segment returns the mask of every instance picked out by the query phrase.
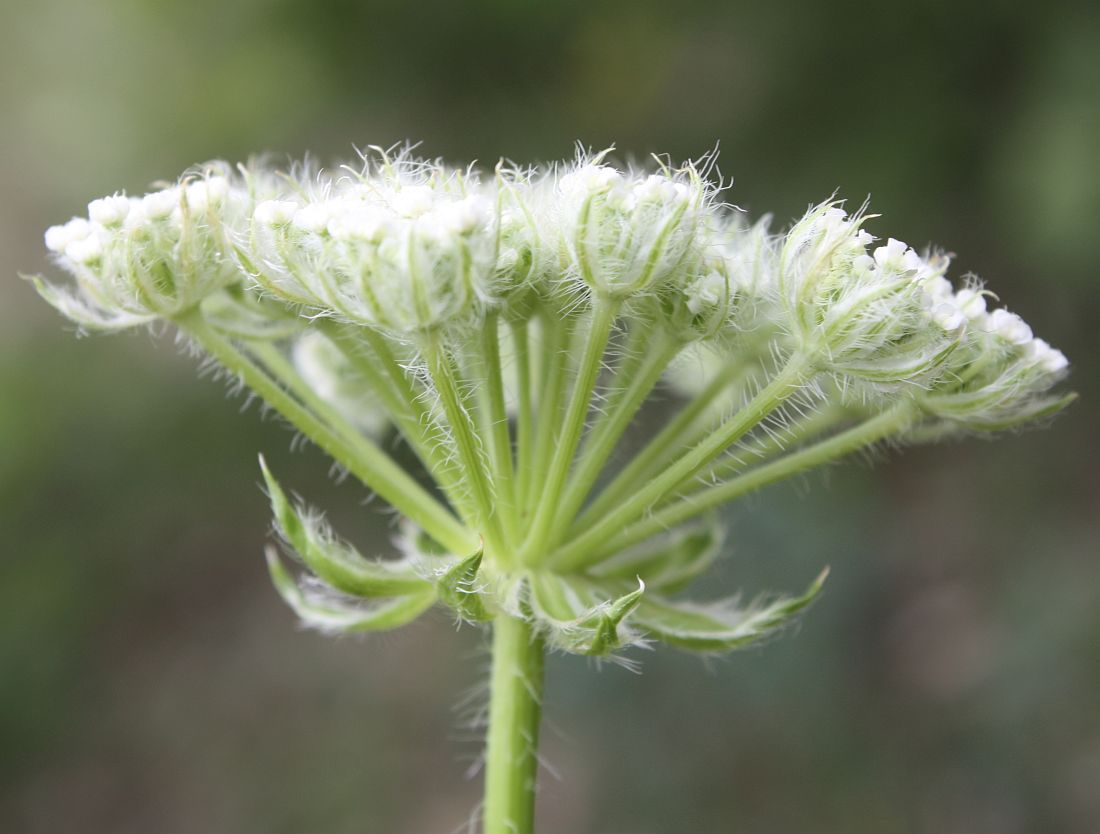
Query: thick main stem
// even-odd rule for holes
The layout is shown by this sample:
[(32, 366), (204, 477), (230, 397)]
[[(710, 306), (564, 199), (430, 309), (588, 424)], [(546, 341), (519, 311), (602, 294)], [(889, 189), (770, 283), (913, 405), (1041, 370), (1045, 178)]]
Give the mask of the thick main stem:
[(538, 763), (537, 754), (544, 669), (544, 643), (525, 622), (502, 614), (493, 622), (493, 635), (489, 727), (486, 753), (485, 796), (483, 811), (483, 834), (531, 834), (533, 829)]

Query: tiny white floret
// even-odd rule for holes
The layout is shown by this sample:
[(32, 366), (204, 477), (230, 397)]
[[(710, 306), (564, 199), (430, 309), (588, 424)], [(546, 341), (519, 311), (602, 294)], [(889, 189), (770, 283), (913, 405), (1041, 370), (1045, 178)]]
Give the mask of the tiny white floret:
[(169, 217), (179, 204), (180, 195), (178, 188), (170, 188), (160, 191), (151, 193), (144, 196), (141, 201), (141, 216), (151, 220), (159, 220)]
[(970, 289), (962, 289), (956, 294), (955, 303), (968, 319), (972, 321), (978, 319), (985, 314), (987, 306), (984, 294), (978, 290)]
[(1033, 333), (1029, 325), (1020, 317), (1003, 309), (997, 309), (989, 316), (988, 325), (989, 329), (1008, 342), (1015, 345), (1026, 345), (1033, 337)]
[(905, 255), (909, 250), (907, 244), (894, 238), (889, 238), (886, 244), (875, 249), (872, 256), (880, 267), (886, 268), (891, 267), (905, 269), (911, 268), (906, 262)]
[(325, 230), (331, 218), (332, 214), (329, 206), (323, 203), (315, 203), (301, 208), (294, 214), (292, 222), (295, 227), (308, 232), (319, 233)]
[(123, 222), (130, 210), (130, 199), (120, 194), (117, 194), (95, 200), (88, 204), (88, 215), (91, 221), (98, 223), (104, 226), (113, 226)]
[(99, 235), (94, 233), (82, 238), (71, 241), (65, 248), (65, 255), (75, 262), (85, 264), (90, 263), (100, 258), (103, 253), (102, 241)]
[(393, 197), (391, 203), (393, 210), (402, 217), (411, 218), (419, 217), (431, 210), (435, 201), (435, 195), (431, 187), (423, 185), (402, 187)]
[(291, 222), (299, 208), (298, 202), (286, 200), (269, 200), (258, 203), (254, 211), (254, 218), (257, 223), (270, 226), (285, 225)]
[(84, 218), (74, 218), (64, 224), (52, 226), (45, 232), (45, 245), (51, 252), (62, 253), (71, 242), (85, 238), (91, 233), (91, 224)]

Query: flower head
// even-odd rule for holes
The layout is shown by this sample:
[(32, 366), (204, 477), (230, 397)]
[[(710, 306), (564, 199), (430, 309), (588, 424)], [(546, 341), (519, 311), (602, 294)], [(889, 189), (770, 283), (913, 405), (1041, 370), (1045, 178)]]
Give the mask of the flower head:
[(44, 241), (57, 263), (75, 279), (75, 289), (69, 290), (37, 282), (42, 295), (68, 317), (88, 328), (118, 329), (184, 314), (219, 289), (242, 280), (230, 251), (229, 230), (239, 219), (248, 200), (224, 163), (212, 163), (184, 176), (178, 183), (138, 198), (117, 194), (91, 201), (87, 217), (78, 217), (47, 230)]
[(948, 262), (945, 256), (922, 257), (904, 243), (891, 237), (884, 245), (869, 249), (874, 239), (863, 227), (866, 217), (858, 213), (851, 217), (835, 203), (825, 203), (813, 209), (787, 233), (779, 254), (777, 289), (798, 346), (812, 356), (820, 367), (836, 375), (843, 388), (854, 385), (866, 395), (931, 385), (954, 347), (965, 318), (949, 301), (936, 299), (930, 304), (929, 288), (943, 284)]
[(661, 289), (667, 282), (693, 282), (710, 273), (704, 257), (710, 241), (707, 235), (719, 214), (715, 198), (717, 188), (706, 180), (693, 164), (675, 170), (663, 165), (657, 173), (624, 172), (604, 163), (606, 152), (590, 158), (583, 157), (563, 173), (551, 172), (555, 179), (554, 212), (560, 238), (561, 278), (577, 283), (596, 295), (612, 298), (627, 298)]
[(311, 312), (401, 335), (415, 334), (476, 319), (503, 289), (498, 268), (498, 210), (493, 187), (483, 185), (475, 173), (452, 170), (437, 162), (420, 162), (403, 156), (393, 160), (379, 151), (377, 158), (366, 156), (364, 170), (333, 175), (320, 173), (286, 193), (256, 204), (246, 248), (260, 287)]
[[(768, 217), (752, 225), (718, 199), (723, 185), (709, 180), (710, 163), (617, 168), (604, 152), (558, 166), (527, 168), (501, 163), (490, 175), (375, 149), (355, 167), (326, 172), (304, 164), (283, 174), (257, 164), (235, 173), (215, 163), (141, 198), (114, 194), (89, 203), (87, 215), (46, 231), (46, 247), (76, 282), (73, 292), (39, 284), (48, 301), (88, 327), (125, 327), (162, 318), (172, 320), (302, 430), (405, 515), (421, 546), (399, 568), (360, 556), (308, 513), (295, 512), (267, 473), (280, 531), (318, 579), (300, 586), (273, 560), (275, 583), (299, 614), (324, 628), (377, 629), (404, 622), (439, 600), (465, 619), (524, 618), (558, 649), (600, 655), (651, 637), (706, 651), (739, 646), (780, 626), (817, 593), (761, 606), (697, 605), (667, 598), (704, 571), (722, 541), (712, 524), (695, 524), (707, 511), (760, 486), (888, 439), (1010, 427), (1052, 413), (1068, 401), (1049, 392), (1067, 373), (1068, 361), (1016, 314), (988, 307), (988, 294), (974, 281), (954, 286), (945, 254), (920, 254), (897, 238), (878, 241), (864, 228), (869, 217), (831, 200), (813, 207), (786, 231), (773, 232)], [(661, 380), (689, 402), (619, 472), (611, 473), (620, 439)], [(385, 421), (393, 424), (439, 489), (429, 492), (374, 442)]]

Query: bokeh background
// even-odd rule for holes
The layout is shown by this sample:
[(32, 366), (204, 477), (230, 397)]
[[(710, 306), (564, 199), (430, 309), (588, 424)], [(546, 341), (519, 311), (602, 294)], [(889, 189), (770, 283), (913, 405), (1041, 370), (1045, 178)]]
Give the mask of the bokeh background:
[(557, 657), (549, 665), (540, 830), (565, 833), (794, 832), (1001, 834), (1100, 831), (1100, 460), (1097, 456), (1100, 184), (1100, 10), (1094, 4), (991, 2), (753, 4), (696, 0), (611, 2), (228, 0), (3, 0), (0, 37), (0, 831), (242, 834), (459, 831), (479, 798), (477, 733), (465, 727), (488, 659), (482, 637), (438, 614), (390, 636), (332, 641), (300, 630), (270, 588), (260, 557), (269, 522), (256, 467), (257, 451), (367, 551), (385, 552), (391, 533), (354, 483), (335, 483), (319, 451), (293, 448), (291, 433), (195, 370), (169, 337), (144, 333), (80, 339), (16, 275), (48, 269), (40, 233), (106, 192), (141, 189), (205, 158), (241, 159), (258, 150), (345, 158), (353, 146), (422, 139), (424, 152), (454, 161), (569, 157), (575, 140), (633, 155), (697, 156), (718, 144), (735, 203), (786, 222), (834, 190), (883, 214), (871, 231), (956, 252), (957, 275), (972, 269), (1074, 361), (1072, 384), (1083, 396), (1050, 430), (909, 450), (886, 465), (851, 464), (794, 485), (776, 487), (730, 510), (731, 546), (711, 590), (800, 589), (826, 563), (834, 569), (826, 593), (797, 630), (764, 648), (706, 664), (668, 649), (641, 655), (643, 674)]

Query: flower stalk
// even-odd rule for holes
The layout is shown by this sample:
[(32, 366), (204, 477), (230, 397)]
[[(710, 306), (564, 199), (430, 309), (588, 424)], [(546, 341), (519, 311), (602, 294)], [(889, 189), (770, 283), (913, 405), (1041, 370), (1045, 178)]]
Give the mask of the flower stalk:
[(513, 834), (533, 831), (538, 763), (538, 750), (544, 670), (544, 642), (524, 620), (503, 616), (493, 623), (489, 724), (485, 763), (485, 795), (482, 813), (484, 834)]

